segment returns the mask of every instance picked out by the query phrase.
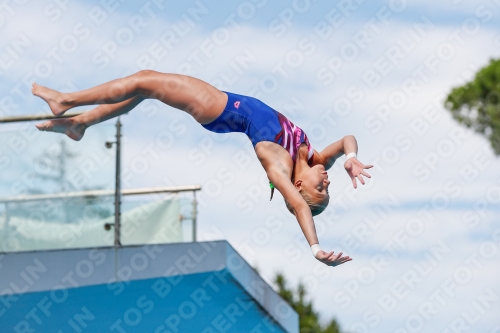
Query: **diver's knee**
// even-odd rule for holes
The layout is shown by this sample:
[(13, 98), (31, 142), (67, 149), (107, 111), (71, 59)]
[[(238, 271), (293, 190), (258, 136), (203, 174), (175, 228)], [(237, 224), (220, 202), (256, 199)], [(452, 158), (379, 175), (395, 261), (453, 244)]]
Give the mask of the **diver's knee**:
[(151, 81), (153, 77), (158, 73), (152, 70), (144, 69), (146, 70), (141, 70), (132, 75), (133, 79), (134, 90), (136, 94), (148, 96), (151, 92), (150, 90), (151, 86)]
[(151, 77), (154, 73), (158, 73), (156, 71), (147, 69), (142, 69), (144, 70), (140, 70), (133, 75), (139, 78), (146, 78)]

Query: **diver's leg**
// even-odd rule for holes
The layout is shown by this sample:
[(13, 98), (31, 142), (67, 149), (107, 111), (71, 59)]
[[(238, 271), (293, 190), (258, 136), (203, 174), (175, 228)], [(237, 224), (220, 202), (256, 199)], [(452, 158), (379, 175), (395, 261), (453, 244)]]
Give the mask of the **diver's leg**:
[(134, 108), (146, 98), (142, 96), (137, 96), (118, 103), (101, 105), (89, 111), (74, 117), (57, 119), (52, 119), (36, 125), (37, 128), (42, 131), (48, 131), (61, 133), (65, 134), (72, 139), (78, 141), (83, 137), (86, 129), (90, 126), (104, 121), (128, 112)]
[(33, 94), (42, 98), (48, 103), (54, 115), (59, 116), (69, 109), (78, 106), (96, 104), (113, 104), (122, 102), (136, 96), (141, 95), (151, 98), (155, 98), (171, 106), (189, 112), (199, 123), (208, 123), (217, 117), (223, 111), (227, 98), (225, 94), (206, 82), (184, 75), (162, 73), (149, 70), (143, 70), (124, 78), (114, 80), (86, 90), (69, 93), (62, 93), (33, 83)]

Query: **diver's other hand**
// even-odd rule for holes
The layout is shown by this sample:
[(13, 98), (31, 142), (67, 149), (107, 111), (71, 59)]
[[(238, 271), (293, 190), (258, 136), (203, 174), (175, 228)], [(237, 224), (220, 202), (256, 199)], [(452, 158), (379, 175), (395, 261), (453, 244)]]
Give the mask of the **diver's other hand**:
[(373, 167), (373, 165), (365, 165), (360, 162), (360, 161), (356, 159), (358, 158), (352, 157), (345, 161), (344, 166), (344, 167), (352, 181), (354, 189), (355, 188), (357, 188), (357, 184), (356, 179), (358, 179), (364, 186), (365, 182), (363, 176), (368, 177), (366, 178), (371, 178), (371, 176), (363, 169), (369, 169)]
[(348, 256), (342, 256), (342, 252), (336, 254), (332, 251), (333, 252), (326, 252), (322, 250), (319, 250), (316, 254), (315, 258), (326, 265), (334, 267), (344, 263), (352, 260), (353, 259)]

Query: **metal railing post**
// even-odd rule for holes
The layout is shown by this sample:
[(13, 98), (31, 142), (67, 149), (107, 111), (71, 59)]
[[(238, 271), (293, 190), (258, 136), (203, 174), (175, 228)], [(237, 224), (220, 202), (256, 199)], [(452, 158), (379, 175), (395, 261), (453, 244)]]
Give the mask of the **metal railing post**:
[(120, 118), (118, 116), (116, 124), (116, 166), (115, 189), (115, 207), (114, 240), (114, 246), (117, 247), (121, 246), (120, 235), (121, 211), (121, 157), (121, 125)]
[[(9, 237), (10, 229), (9, 220), (8, 207), (8, 203), (4, 203), (4, 227), (5, 233), (3, 243), (6, 244)], [(2, 248), (1, 250), (3, 250)]]
[(195, 242), (197, 241), (197, 236), (196, 238), (197, 230), (197, 208), (196, 191), (193, 191), (193, 202), (192, 221), (192, 241)]

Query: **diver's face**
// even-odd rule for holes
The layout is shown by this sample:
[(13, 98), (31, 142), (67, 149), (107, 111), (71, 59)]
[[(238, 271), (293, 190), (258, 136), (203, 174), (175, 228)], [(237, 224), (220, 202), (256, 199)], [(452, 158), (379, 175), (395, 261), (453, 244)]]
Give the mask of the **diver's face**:
[(328, 204), (329, 198), (328, 189), (330, 182), (328, 178), (328, 175), (323, 165), (319, 164), (312, 167), (305, 172), (302, 176), (302, 189), (308, 193), (310, 198), (317, 203)]

